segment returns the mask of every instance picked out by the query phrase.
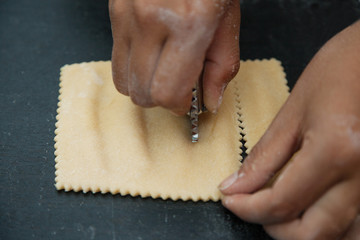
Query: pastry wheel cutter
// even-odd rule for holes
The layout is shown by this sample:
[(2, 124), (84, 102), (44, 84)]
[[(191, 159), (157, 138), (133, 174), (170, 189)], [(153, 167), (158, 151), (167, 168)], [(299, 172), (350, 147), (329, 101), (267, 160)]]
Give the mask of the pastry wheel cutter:
[(193, 143), (198, 142), (199, 138), (199, 115), (202, 113), (207, 111), (203, 101), (203, 93), (202, 78), (202, 74), (199, 80), (196, 84), (192, 91), (192, 97), (191, 106), (189, 111), (188, 114), (190, 118), (191, 128), (191, 133), (192, 141)]

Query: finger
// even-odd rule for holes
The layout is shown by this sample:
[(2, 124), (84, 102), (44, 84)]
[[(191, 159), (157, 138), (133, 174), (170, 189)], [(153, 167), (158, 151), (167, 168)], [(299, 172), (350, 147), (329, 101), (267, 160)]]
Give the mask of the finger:
[(240, 170), (236, 172), (225, 180), (219, 187), (219, 188), (223, 194), (227, 195), (239, 193), (249, 193), (254, 192), (263, 187), (276, 172), (282, 168), (285, 164), (298, 149), (299, 141), (299, 123), (302, 119), (293, 118), (296, 106), (294, 107), (286, 102), (285, 104), (268, 129), (259, 141), (253, 148), (244, 162)]
[(113, 38), (112, 61), (112, 75), (114, 84), (117, 90), (122, 94), (129, 95), (128, 88), (128, 64), (130, 45), (130, 40), (127, 33), (128, 31), (129, 17), (127, 17), (128, 7), (127, 1), (109, 1), (109, 10), (111, 22), (112, 32)]
[(204, 69), (203, 83), (204, 87), (204, 99), (207, 109), (214, 113), (216, 113), (222, 101), (223, 93), (229, 81), (235, 76), (238, 71), (240, 62), (239, 49), (240, 14), (240, 6), (239, 1), (234, 0), (227, 6), (228, 10), (224, 15), (216, 31), (212, 42), (206, 54), (206, 59)]
[(331, 171), (333, 167), (329, 164), (324, 164), (329, 157), (322, 149), (314, 153), (311, 146), (305, 145), (285, 168), (271, 188), (252, 194), (244, 194), (237, 197), (236, 205), (232, 204), (229, 206), (237, 215), (246, 220), (253, 222), (258, 222), (264, 224), (272, 224), (285, 221), (288, 221), (297, 217), (308, 207), (314, 202), (325, 192), (339, 180), (341, 176), (337, 171)]
[(142, 29), (136, 35), (132, 41), (132, 45), (130, 53), (129, 64), (129, 72), (128, 79), (129, 94), (133, 102), (138, 105), (145, 107), (150, 107), (154, 106), (151, 96), (150, 91), (152, 81), (155, 70), (157, 67), (158, 60), (164, 44), (166, 37), (166, 31), (161, 26), (157, 25), (155, 29), (154, 28)]
[(357, 240), (359, 238), (360, 234), (360, 214), (358, 214), (357, 217), (351, 225), (349, 229), (346, 233), (342, 240)]
[(121, 93), (125, 95), (129, 95), (128, 82), (128, 70), (129, 48), (129, 44), (126, 40), (122, 39), (114, 39), (114, 43), (112, 53), (112, 75), (114, 84), (117, 90)]
[(206, 47), (207, 42), (203, 39), (182, 39), (172, 35), (167, 41), (160, 56), (151, 86), (151, 96), (155, 104), (171, 110), (175, 113), (181, 115), (187, 113), (190, 107), (191, 97), (191, 90), (195, 85), (199, 78), (203, 65)]
[(358, 213), (358, 207), (359, 195), (358, 191), (353, 191), (356, 189), (352, 183), (347, 182), (343, 182), (330, 189), (324, 196), (305, 212), (301, 219), (297, 219), (289, 222), (275, 225), (269, 225), (264, 227), (267, 232), (276, 239), (339, 239), (348, 230)]

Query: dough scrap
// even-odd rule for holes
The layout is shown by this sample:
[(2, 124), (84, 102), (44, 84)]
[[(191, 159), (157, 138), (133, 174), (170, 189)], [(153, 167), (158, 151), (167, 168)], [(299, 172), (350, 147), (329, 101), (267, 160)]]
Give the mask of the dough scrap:
[[(252, 128), (251, 122), (261, 124), (254, 132), (244, 130), (249, 141), (255, 141), (278, 111), (278, 107), (263, 110), (267, 121), (260, 121), (260, 115), (241, 113), (247, 109), (258, 106), (253, 101), (264, 107), (260, 101), (275, 102), (272, 106), (281, 106), (287, 96), (286, 83), (281, 65), (277, 60), (272, 60), (242, 62), (239, 73), (229, 85), (225, 93), (222, 106), (217, 115), (207, 114), (200, 115), (200, 139), (198, 143), (191, 143), (190, 124), (187, 117), (176, 117), (161, 108), (144, 109), (134, 105), (128, 97), (123, 96), (116, 91), (112, 83), (110, 62), (95, 62), (67, 65), (61, 69), (59, 103), (55, 135), (56, 174), (55, 185), (58, 190), (110, 193), (116, 194), (177, 200), (177, 199), (198, 201), (219, 200), (221, 195), (217, 187), (222, 180), (240, 167), (241, 154), (240, 115), (243, 127)], [(277, 90), (281, 96), (277, 98), (277, 94), (265, 94), (263, 98), (258, 96), (260, 82), (253, 85), (254, 78), (260, 78), (269, 82), (267, 91)], [(251, 97), (253, 90), (256, 94)]]

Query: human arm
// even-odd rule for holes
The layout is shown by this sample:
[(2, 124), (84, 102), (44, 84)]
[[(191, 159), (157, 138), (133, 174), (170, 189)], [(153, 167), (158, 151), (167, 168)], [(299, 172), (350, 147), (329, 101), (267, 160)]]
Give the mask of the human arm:
[[(344, 236), (349, 229), (356, 227), (355, 220), (360, 210), (360, 21), (339, 33), (323, 46), (308, 65), (299, 79), (287, 101), (278, 114), (267, 131), (250, 153), (240, 170), (225, 181), (220, 187), (224, 195), (223, 205), (244, 220), (262, 224), (267, 232), (277, 239), (338, 239)], [(274, 184), (269, 188), (263, 188), (279, 169), (283, 169)]]

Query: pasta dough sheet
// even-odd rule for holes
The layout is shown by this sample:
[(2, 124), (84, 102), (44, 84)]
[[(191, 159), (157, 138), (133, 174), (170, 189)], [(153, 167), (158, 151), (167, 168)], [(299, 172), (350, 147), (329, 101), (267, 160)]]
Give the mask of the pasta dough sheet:
[[(286, 84), (280, 63), (274, 59), (263, 61), (250, 61), (242, 62), (239, 74), (229, 85), (225, 93), (222, 106), (217, 115), (205, 114), (200, 115), (200, 139), (198, 143), (191, 143), (190, 124), (187, 117), (176, 117), (161, 108), (145, 109), (134, 105), (129, 98), (118, 93), (112, 83), (110, 62), (95, 62), (67, 65), (61, 69), (60, 88), (55, 142), (56, 168), (56, 189), (61, 190), (87, 191), (127, 195), (168, 199), (215, 201), (219, 200), (221, 195), (217, 187), (222, 180), (239, 168), (241, 157), (241, 139), (239, 121), (241, 113), (240, 108), (252, 108), (251, 101), (257, 101), (276, 102), (273, 106), (281, 106), (287, 96), (284, 92)], [(255, 117), (265, 117), (272, 120), (279, 107), (273, 107), (262, 116), (252, 114), (243, 116), (242, 123), (245, 127), (247, 122), (258, 122), (264, 126), (257, 128), (253, 138), (250, 131), (246, 132), (248, 139), (255, 139), (260, 133), (261, 129), (266, 129), (268, 121), (261, 121)], [(254, 90), (259, 88), (260, 83), (250, 84), (258, 78), (271, 82), (265, 91), (274, 91), (281, 92), (281, 97), (274, 97), (271, 93), (261, 98), (262, 93)], [(247, 87), (248, 98), (239, 103), (241, 89)]]
[(240, 103), (242, 133), (244, 134), (246, 153), (249, 153), (253, 147), (259, 140), (266, 130), (281, 107), (285, 102), (289, 95), (289, 89), (287, 85), (286, 77), (280, 62), (274, 59), (261, 61), (257, 60), (253, 61), (248, 61), (241, 63), (241, 67), (236, 79), (238, 88), (236, 92)]

